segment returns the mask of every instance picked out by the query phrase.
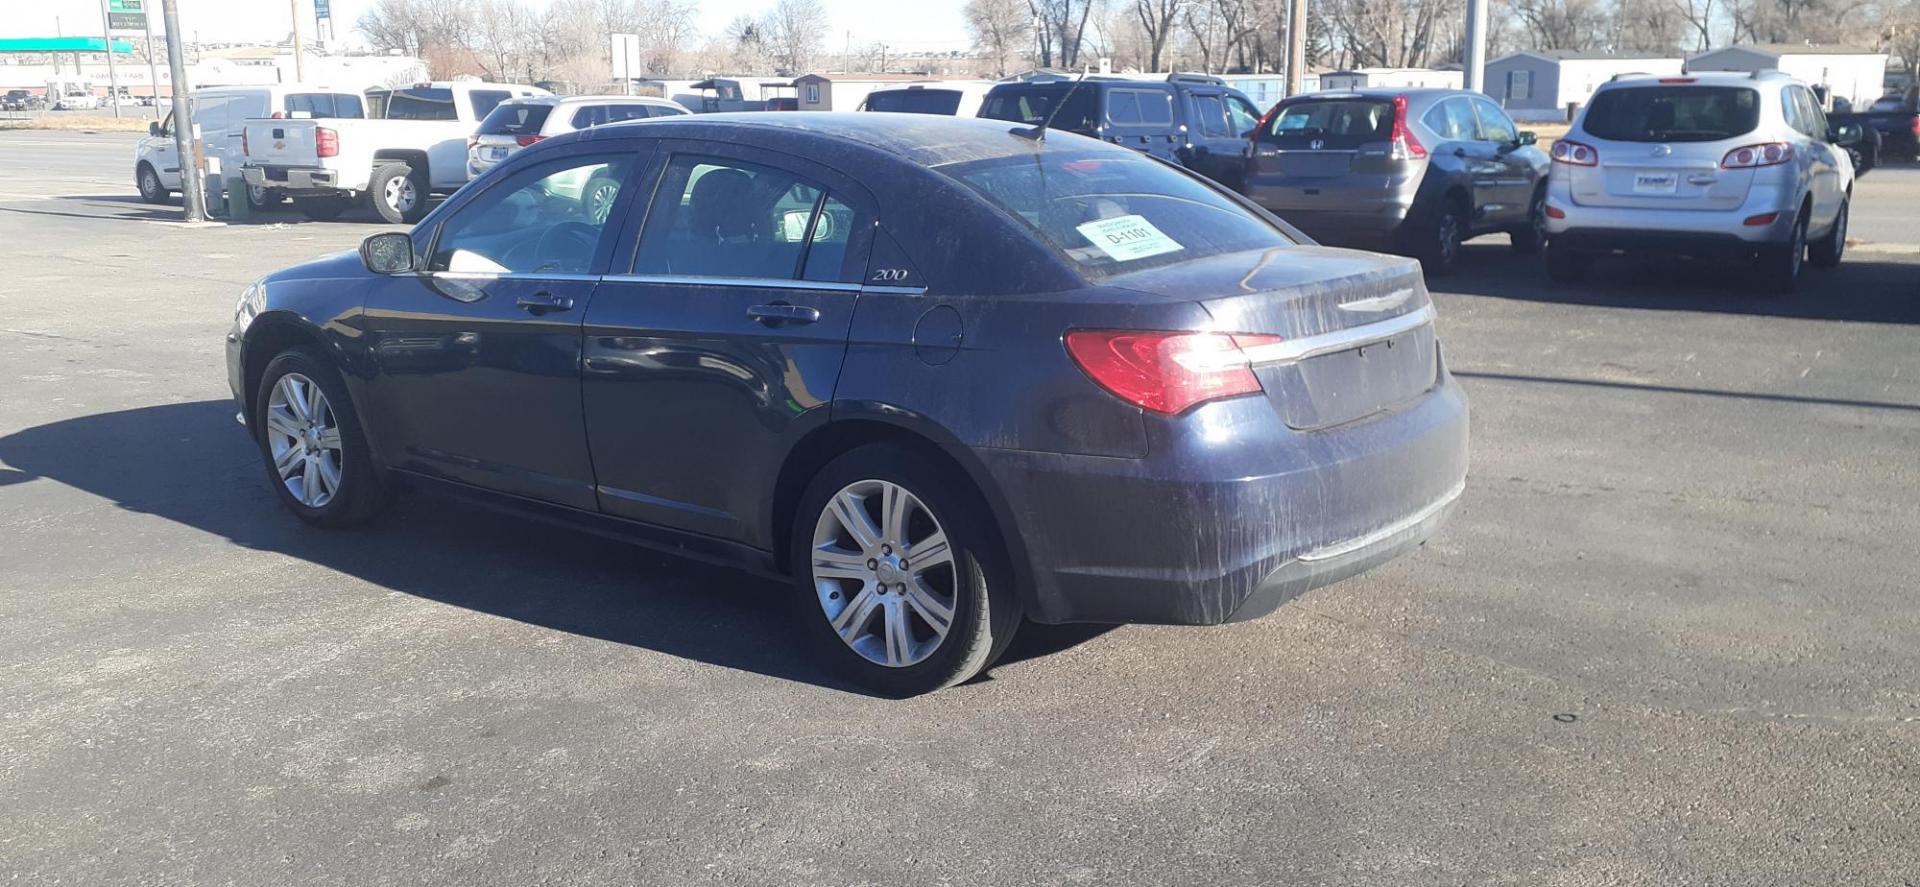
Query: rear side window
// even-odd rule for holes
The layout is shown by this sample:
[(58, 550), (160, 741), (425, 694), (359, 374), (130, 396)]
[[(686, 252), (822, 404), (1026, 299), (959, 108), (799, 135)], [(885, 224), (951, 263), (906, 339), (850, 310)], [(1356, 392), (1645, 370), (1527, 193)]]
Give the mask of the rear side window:
[(962, 93), (952, 90), (922, 89), (880, 91), (872, 93), (867, 97), (866, 110), (873, 112), (914, 113), (952, 116), (958, 111)]
[(309, 117), (317, 119), (356, 119), (364, 116), (363, 102), (359, 96), (351, 94), (313, 93), (287, 94), (285, 101), (287, 116), (297, 116), (303, 113)]
[(543, 104), (523, 104), (509, 103), (497, 106), (482, 122), (478, 129), (480, 135), (536, 135), (540, 133), (553, 107)]
[(1018, 220), (1076, 266), (1083, 276), (1093, 279), (1233, 252), (1289, 246), (1293, 242), (1265, 220), (1184, 173), (1145, 156), (1114, 150), (1087, 153), (1051, 146), (1040, 154), (936, 166), (936, 170), (953, 178)]
[(736, 160), (676, 155), (663, 175), (647, 219), (634, 266), (635, 273), (685, 276), (858, 282), (859, 274), (845, 269), (848, 239), (859, 223), (852, 209), (814, 184), (786, 170)]
[[(1098, 119), (1096, 104), (1097, 91), (1090, 89), (1063, 88), (1008, 91), (995, 91), (986, 101), (979, 116), (1033, 125), (1040, 124), (1052, 116), (1051, 128), (1091, 135), (1095, 133)], [(1057, 105), (1060, 113), (1054, 114)]]
[(1598, 92), (1589, 105), (1582, 126), (1589, 135), (1605, 140), (1637, 142), (1703, 142), (1729, 139), (1752, 132), (1759, 125), (1760, 95), (1752, 88), (1711, 86), (1674, 86), (1625, 87)]
[(443, 88), (415, 87), (393, 91), (388, 98), (386, 117), (390, 119), (435, 120), (458, 120), (458, 112), (454, 105), (452, 90)]
[(1352, 149), (1367, 143), (1391, 140), (1394, 114), (1393, 105), (1389, 101), (1368, 99), (1328, 99), (1305, 101), (1283, 106), (1260, 136), (1260, 141), (1286, 147), (1307, 148), (1319, 140), (1321, 148)]
[(1232, 134), (1226, 119), (1226, 109), (1219, 95), (1193, 95), (1192, 100), (1197, 122), (1203, 135), (1213, 137), (1226, 137)]

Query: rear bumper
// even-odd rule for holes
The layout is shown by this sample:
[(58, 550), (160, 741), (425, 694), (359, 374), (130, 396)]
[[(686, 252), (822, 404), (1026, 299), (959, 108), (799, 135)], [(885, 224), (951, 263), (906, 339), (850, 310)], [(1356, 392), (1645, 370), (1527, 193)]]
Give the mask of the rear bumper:
[(249, 165), (243, 168), (243, 178), (249, 186), (278, 188), (290, 191), (333, 191), (342, 190), (337, 173), (333, 170), (322, 168), (263, 165)]
[(1764, 244), (1723, 233), (1637, 231), (1605, 228), (1569, 228), (1549, 234), (1556, 246), (1582, 251), (1636, 253), (1736, 260), (1750, 259)]
[[(1790, 239), (1801, 194), (1771, 181), (1754, 181), (1744, 201), (1738, 208), (1723, 210), (1640, 207), (1612, 207), (1579, 204), (1567, 182), (1557, 174), (1549, 183), (1548, 206), (1561, 212), (1564, 218), (1547, 217), (1546, 227), (1550, 237), (1565, 241), (1577, 235), (1597, 245), (1611, 240), (1625, 245), (1607, 248), (1688, 254), (1723, 243), (1731, 243), (1735, 252), (1768, 243), (1783, 243)], [(1770, 224), (1745, 225), (1747, 219), (1771, 213), (1777, 216)]]
[(1406, 221), (1413, 204), (1414, 190), (1337, 188), (1338, 179), (1330, 179), (1323, 185), (1312, 179), (1283, 179), (1251, 177), (1244, 188), (1246, 195), (1259, 205), (1316, 238), (1383, 238), (1391, 235)]
[(1449, 517), (1466, 482), (1468, 415), (1465, 394), (1443, 369), (1436, 387), (1394, 412), (1327, 430), (1303, 433), (1283, 430), (1263, 398), (1245, 398), (1206, 405), (1181, 420), (1215, 441), (1193, 440), (1141, 460), (984, 450), (979, 454), (1004, 495), (1028, 555), (1033, 591), (1029, 616), (1040, 622), (1120, 622), (1214, 624), (1262, 616), (1307, 591), (1359, 573), (1421, 545)]

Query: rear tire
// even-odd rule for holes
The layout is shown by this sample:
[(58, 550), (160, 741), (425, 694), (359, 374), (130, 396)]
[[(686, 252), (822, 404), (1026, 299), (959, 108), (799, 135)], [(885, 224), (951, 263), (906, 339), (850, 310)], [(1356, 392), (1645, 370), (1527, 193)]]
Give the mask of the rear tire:
[(1578, 251), (1550, 240), (1546, 245), (1546, 263), (1549, 279), (1555, 282), (1568, 283), (1578, 282), (1586, 277), (1594, 260), (1593, 255)]
[(384, 221), (395, 224), (414, 224), (425, 216), (427, 211), (428, 185), (424, 177), (404, 163), (390, 163), (377, 168), (369, 186), (370, 201), (377, 215)]
[(1776, 295), (1790, 294), (1795, 290), (1808, 251), (1806, 236), (1810, 209), (1803, 205), (1798, 213), (1788, 242), (1781, 244), (1770, 244), (1761, 248), (1756, 268), (1759, 278), (1757, 282), (1763, 292)]
[(245, 190), (247, 203), (250, 210), (256, 213), (266, 212), (279, 204), (284, 195), (279, 190), (262, 186), (246, 185)]
[(293, 202), (296, 210), (306, 218), (313, 221), (333, 221), (346, 212), (353, 204), (349, 198), (335, 195), (293, 197)]
[(1546, 217), (1545, 213), (1546, 195), (1544, 186), (1536, 190), (1530, 202), (1527, 220), (1525, 225), (1510, 232), (1512, 250), (1522, 255), (1535, 255), (1540, 253), (1547, 243)]
[(146, 202), (152, 204), (166, 204), (169, 194), (168, 190), (163, 187), (153, 167), (145, 161), (138, 165), (136, 172), (136, 182), (141, 198)]
[(973, 491), (908, 448), (875, 443), (852, 450), (831, 461), (810, 482), (795, 512), (790, 544), (794, 612), (822, 658), (854, 683), (891, 697), (918, 695), (959, 684), (979, 673), (1003, 652), (1021, 621), (1021, 606), (988, 516)]
[(277, 355), (266, 368), (253, 395), (252, 428), (270, 485), (288, 509), (308, 523), (331, 528), (362, 524), (378, 513), (388, 501), (388, 482), (376, 464), (342, 379), (324, 355), (312, 348), (294, 348)]
[(1838, 211), (1832, 228), (1827, 235), (1809, 244), (1807, 260), (1816, 267), (1826, 269), (1838, 266), (1844, 255), (1849, 214), (1850, 198), (1843, 198), (1842, 204)]

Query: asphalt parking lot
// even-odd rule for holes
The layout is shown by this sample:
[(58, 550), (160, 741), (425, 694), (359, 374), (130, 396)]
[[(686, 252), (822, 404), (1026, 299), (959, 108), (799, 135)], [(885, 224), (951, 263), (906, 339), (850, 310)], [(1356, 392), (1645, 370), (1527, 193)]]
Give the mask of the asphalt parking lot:
[(1495, 237), (1471, 244), (1464, 273), (1433, 282), (1449, 363), (1473, 396), (1473, 471), (1461, 511), (1425, 550), (1249, 623), (1217, 628), (1033, 628), (983, 681), (907, 702), (869, 698), (818, 672), (793, 641), (775, 587), (738, 574), (413, 496), (366, 531), (311, 531), (279, 507), (228, 402), (220, 343), (239, 290), (264, 271), (354, 245), (377, 224), (305, 222), (288, 212), (254, 225), (187, 227), (133, 195), (130, 136), (0, 131), (0, 836), (0, 880), (22, 884), (463, 884), (623, 883), (878, 884), (1916, 884), (1920, 851), (1920, 471), (1912, 457), (1920, 434), (1920, 167), (1882, 168), (1860, 182), (1852, 225), (1863, 244), (1792, 297), (1760, 298), (1724, 266), (1608, 264), (1581, 286), (1561, 287)]

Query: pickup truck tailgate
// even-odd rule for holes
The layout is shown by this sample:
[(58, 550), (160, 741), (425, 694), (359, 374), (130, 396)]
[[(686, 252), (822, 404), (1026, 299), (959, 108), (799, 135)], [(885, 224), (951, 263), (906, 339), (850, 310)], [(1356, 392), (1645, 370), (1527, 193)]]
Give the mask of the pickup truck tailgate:
[(312, 166), (319, 162), (315, 136), (321, 124), (313, 120), (291, 119), (256, 119), (244, 123), (246, 163), (256, 166)]

